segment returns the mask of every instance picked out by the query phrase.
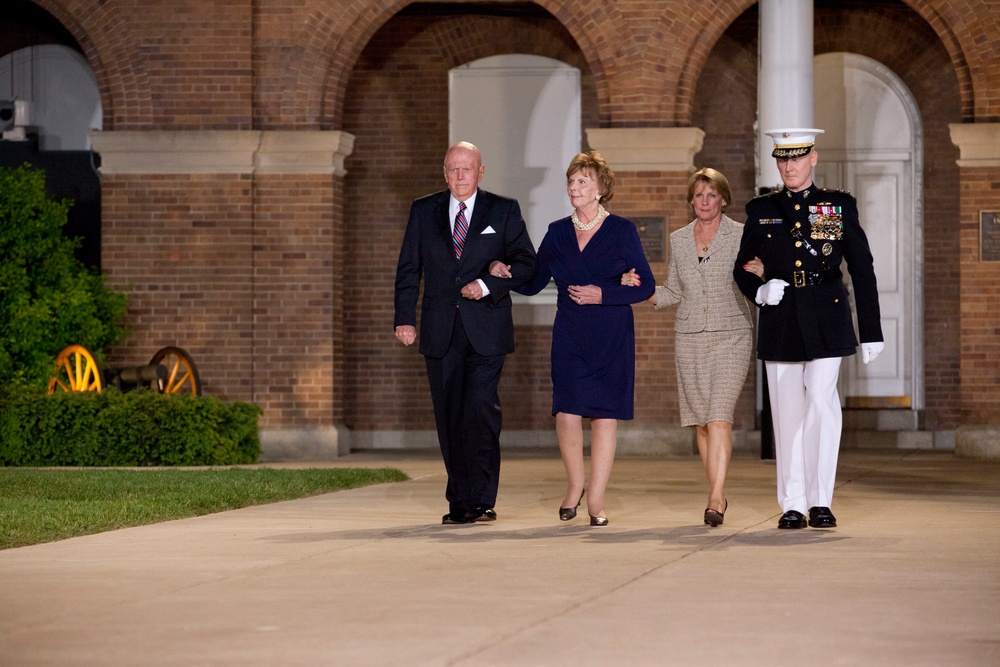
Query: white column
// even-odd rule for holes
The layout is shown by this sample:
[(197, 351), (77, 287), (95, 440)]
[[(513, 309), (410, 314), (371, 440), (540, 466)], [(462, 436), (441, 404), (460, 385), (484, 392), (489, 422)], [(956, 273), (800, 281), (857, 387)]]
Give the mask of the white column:
[(813, 0), (760, 0), (758, 95), (757, 154), (757, 187), (780, 186), (780, 178), (771, 154), (773, 141), (763, 133), (769, 130), (783, 128), (812, 128), (814, 123), (813, 98)]

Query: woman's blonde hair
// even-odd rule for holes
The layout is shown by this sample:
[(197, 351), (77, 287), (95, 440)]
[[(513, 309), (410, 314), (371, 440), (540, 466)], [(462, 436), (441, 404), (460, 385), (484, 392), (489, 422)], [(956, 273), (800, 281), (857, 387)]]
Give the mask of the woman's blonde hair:
[(694, 190), (699, 182), (703, 182), (709, 185), (723, 200), (722, 211), (724, 212), (728, 206), (732, 201), (731, 189), (728, 181), (722, 173), (710, 167), (706, 167), (696, 171), (689, 179), (687, 198), (689, 205), (693, 205)]
[(599, 203), (604, 204), (612, 199), (614, 192), (615, 177), (614, 173), (598, 152), (593, 150), (586, 153), (580, 153), (575, 156), (570, 163), (566, 173), (567, 182), (575, 173), (582, 171), (591, 173), (597, 180), (601, 194)]

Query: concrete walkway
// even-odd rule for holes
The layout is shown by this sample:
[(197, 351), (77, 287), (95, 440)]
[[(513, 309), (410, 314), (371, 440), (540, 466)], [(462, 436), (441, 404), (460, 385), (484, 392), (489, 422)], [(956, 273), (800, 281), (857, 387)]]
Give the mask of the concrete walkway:
[(833, 530), (778, 531), (773, 463), (739, 458), (731, 471), (726, 525), (712, 530), (701, 523), (707, 488), (697, 459), (620, 459), (609, 490), (609, 527), (591, 529), (583, 518), (561, 524), (556, 512), (565, 484), (559, 457), (510, 453), (504, 463), (497, 523), (442, 527), (444, 475), (438, 457), (416, 455), (401, 459), (354, 455), (332, 465), (398, 467), (412, 480), (0, 552), (0, 665), (145, 665), (568, 665), (1000, 665), (1000, 464), (956, 459), (948, 452), (843, 452), (834, 509), (841, 526)]

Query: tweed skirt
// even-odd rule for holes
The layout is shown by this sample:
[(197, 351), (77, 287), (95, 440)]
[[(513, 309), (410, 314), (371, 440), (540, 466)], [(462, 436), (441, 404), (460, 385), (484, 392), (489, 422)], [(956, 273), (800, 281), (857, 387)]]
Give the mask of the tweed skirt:
[(675, 362), (677, 375), (681, 424), (685, 426), (704, 425), (712, 421), (726, 421), (732, 423), (737, 401), (745, 383), (752, 354), (752, 329), (747, 329), (676, 334)]

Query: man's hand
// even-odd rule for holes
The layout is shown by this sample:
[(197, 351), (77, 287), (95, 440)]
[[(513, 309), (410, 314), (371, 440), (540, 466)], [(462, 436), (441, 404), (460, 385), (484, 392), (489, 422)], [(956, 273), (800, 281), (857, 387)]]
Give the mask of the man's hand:
[(862, 358), (864, 364), (868, 364), (876, 359), (884, 348), (884, 342), (870, 342), (861, 344)]
[(482, 289), (478, 281), (472, 281), (462, 288), (461, 295), (464, 298), (472, 300), (480, 300), (483, 296)]
[(777, 305), (783, 297), (785, 287), (789, 285), (786, 281), (779, 279), (772, 279), (760, 287), (757, 291), (755, 300), (757, 304), (770, 306)]
[(510, 270), (511, 266), (500, 261), (496, 260), (490, 264), (489, 270), (489, 274), (494, 277), (503, 278), (511, 278), (512, 276)]
[(395, 336), (404, 346), (408, 346), (414, 343), (416, 338), (416, 330), (414, 326), (410, 325), (400, 325), (395, 328)]
[(600, 287), (593, 285), (588, 285), (584, 286), (568, 286), (568, 292), (571, 300), (580, 305), (598, 305), (602, 303), (602, 291)]

